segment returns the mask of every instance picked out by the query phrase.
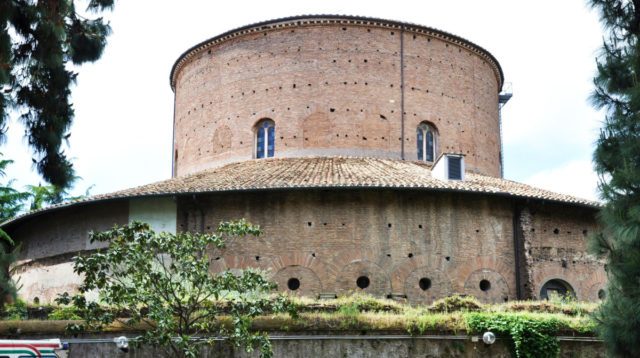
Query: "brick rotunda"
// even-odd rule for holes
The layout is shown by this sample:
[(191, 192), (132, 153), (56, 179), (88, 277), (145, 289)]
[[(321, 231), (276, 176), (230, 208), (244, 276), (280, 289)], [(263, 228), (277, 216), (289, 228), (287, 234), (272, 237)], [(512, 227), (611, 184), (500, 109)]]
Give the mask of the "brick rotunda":
[(1, 224), (22, 246), (16, 272), (23, 287), (20, 293), (27, 300), (51, 301), (59, 292), (72, 291), (81, 280), (72, 272), (71, 257), (99, 248), (88, 241), (87, 233), (138, 220), (149, 222), (155, 230), (209, 232), (222, 220), (245, 218), (263, 228), (265, 234), (257, 239), (233, 240), (225, 250), (210, 252), (212, 271), (256, 267), (267, 270), (281, 291), (316, 297), (333, 297), (356, 291), (423, 304), (454, 293), (473, 295), (486, 302), (545, 297), (552, 292), (569, 293), (581, 300), (596, 300), (604, 295), (606, 279), (602, 264), (585, 253), (586, 237), (596, 229), (595, 219), (599, 206), (595, 202), (546, 191), (502, 178), (499, 104), (504, 77), (498, 62), (488, 51), (458, 36), (423, 26), (387, 20), (346, 16), (299, 16), (253, 24), (216, 36), (192, 47), (180, 56), (170, 72), (170, 84), (175, 94), (173, 153), (173, 178), (160, 182), (68, 203), (26, 214)]

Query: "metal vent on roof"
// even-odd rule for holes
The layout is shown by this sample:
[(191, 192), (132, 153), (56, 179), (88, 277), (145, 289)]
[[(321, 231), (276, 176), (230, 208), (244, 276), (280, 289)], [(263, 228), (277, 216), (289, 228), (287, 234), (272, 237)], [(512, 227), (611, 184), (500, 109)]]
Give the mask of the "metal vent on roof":
[(447, 156), (448, 164), (448, 179), (451, 180), (462, 180), (462, 163), (461, 165), (462, 157)]

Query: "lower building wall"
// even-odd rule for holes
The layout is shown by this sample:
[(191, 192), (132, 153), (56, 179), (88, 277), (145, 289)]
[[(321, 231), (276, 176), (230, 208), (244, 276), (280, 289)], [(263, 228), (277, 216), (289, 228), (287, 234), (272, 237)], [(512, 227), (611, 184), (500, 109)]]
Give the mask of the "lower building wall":
[[(375, 337), (356, 338), (337, 335), (332, 337), (307, 335), (303, 337), (297, 336), (293, 339), (272, 339), (274, 357), (300, 358), (319, 357), (333, 358), (338, 357), (359, 357), (363, 358), (388, 357), (484, 357), (509, 358), (513, 356), (510, 352), (508, 340), (498, 340), (492, 345), (485, 345), (482, 341), (474, 342), (468, 337), (462, 339), (458, 336), (440, 336), (435, 338), (383, 335)], [(162, 352), (147, 347), (133, 348), (126, 354), (117, 349), (114, 343), (71, 343), (69, 351), (62, 353), (61, 358), (81, 358), (87, 357), (102, 358), (118, 357), (145, 358), (162, 356)], [(599, 342), (560, 341), (560, 357), (605, 358), (604, 345)], [(221, 342), (203, 349), (200, 355), (204, 357), (221, 357), (238, 358), (259, 357), (258, 352), (249, 353)], [(296, 336), (291, 331), (288, 336)]]
[[(402, 190), (316, 190), (300, 191), (215, 194), (183, 199), (179, 206), (178, 230), (212, 232), (221, 221), (245, 218), (263, 229), (264, 234), (258, 238), (241, 238), (230, 240), (225, 250), (211, 250), (212, 272), (252, 267), (268, 270), (281, 291), (309, 296), (346, 294), (350, 292), (362, 292), (381, 297), (405, 298), (414, 303), (429, 303), (436, 299), (456, 293), (472, 295), (485, 302), (502, 302), (516, 298), (514, 269), (513, 216), (510, 200), (486, 196)], [(290, 285), (293, 279), (300, 286)]]
[(531, 296), (526, 298), (547, 298), (553, 289), (565, 290), (577, 299), (585, 301), (596, 301), (605, 295), (607, 279), (603, 261), (587, 253), (587, 244), (589, 237), (598, 231), (597, 222), (594, 210), (579, 208), (569, 208), (558, 204), (536, 205), (530, 204), (523, 213), (528, 219), (523, 222), (523, 235), (527, 245), (528, 273), (531, 278)]
[(477, 194), (410, 190), (385, 190), (343, 189), (268, 191), (191, 195), (175, 198), (159, 197), (93, 204), (44, 214), (10, 228), (9, 233), (21, 244), (20, 259), (14, 268), (14, 277), (20, 280), (20, 296), (27, 301), (51, 302), (59, 293), (75, 291), (81, 279), (72, 271), (72, 257), (80, 253), (88, 253), (100, 246), (88, 241), (88, 232), (103, 230), (135, 220), (149, 221), (154, 229), (168, 231), (214, 232), (220, 222), (243, 218), (262, 227), (263, 236), (230, 239), (225, 249), (209, 250), (212, 273), (253, 267), (266, 270), (282, 291), (300, 295), (330, 297), (357, 292), (427, 304), (452, 294), (473, 295), (482, 301), (495, 303), (514, 299), (541, 298), (548, 289), (568, 288), (578, 300), (597, 300), (605, 294), (606, 277), (602, 263), (585, 253), (588, 236), (597, 230), (594, 209), (557, 204), (531, 203), (509, 198)]
[(12, 276), (17, 282), (19, 289), (18, 293), (19, 297), (29, 302), (51, 303), (61, 292), (74, 292), (82, 281), (80, 277), (73, 272), (72, 258), (79, 254), (89, 252), (106, 245), (98, 242), (91, 243), (89, 236), (90, 231), (100, 231), (109, 229), (116, 225), (123, 225), (128, 222), (128, 201), (117, 201), (84, 205), (46, 213), (23, 222), (9, 228), (8, 233), (18, 244), (18, 259), (12, 268)]

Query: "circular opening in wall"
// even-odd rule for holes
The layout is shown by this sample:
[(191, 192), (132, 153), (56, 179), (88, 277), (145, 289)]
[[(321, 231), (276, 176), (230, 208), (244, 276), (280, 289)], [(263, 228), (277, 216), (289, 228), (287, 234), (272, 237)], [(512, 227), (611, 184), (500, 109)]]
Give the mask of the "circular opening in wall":
[(428, 290), (431, 286), (431, 280), (428, 278), (421, 278), (419, 281), (419, 285), (420, 289), (424, 291)]
[(361, 289), (364, 289), (370, 286), (370, 281), (368, 277), (366, 276), (361, 276), (357, 278), (356, 282), (357, 286)]
[(290, 278), (287, 283), (289, 290), (294, 291), (300, 288), (300, 283), (299, 279), (295, 278)]
[(606, 297), (606, 291), (604, 289), (600, 289), (598, 292), (598, 297), (600, 300), (604, 300)]
[(491, 286), (491, 285), (490, 281), (484, 279), (480, 281), (479, 286), (479, 287), (481, 290), (486, 292), (486, 291), (490, 290)]

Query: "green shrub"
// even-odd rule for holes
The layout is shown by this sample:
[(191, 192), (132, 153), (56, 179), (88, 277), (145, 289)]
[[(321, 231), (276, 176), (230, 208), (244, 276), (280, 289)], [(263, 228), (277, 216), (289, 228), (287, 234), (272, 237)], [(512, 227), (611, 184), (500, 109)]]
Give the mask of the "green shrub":
[(483, 308), (482, 304), (473, 296), (464, 296), (456, 294), (442, 299), (437, 300), (429, 307), (429, 311), (443, 313), (463, 311), (478, 311)]
[(80, 320), (81, 318), (78, 313), (77, 308), (73, 306), (59, 306), (54, 309), (48, 316), (48, 320)]
[(469, 334), (481, 334), (487, 331), (490, 331), (498, 335), (509, 336), (512, 342), (512, 347), (517, 358), (557, 357), (560, 350), (558, 341), (556, 337), (560, 325), (558, 320), (554, 317), (548, 317), (540, 315), (517, 313), (470, 313), (465, 316)]
[(350, 295), (342, 296), (336, 299), (327, 302), (328, 305), (335, 304), (337, 311), (341, 311), (344, 309), (348, 311), (354, 309), (359, 312), (400, 312), (403, 310), (403, 306), (397, 302), (387, 299), (377, 298), (367, 294), (361, 293), (355, 293)]
[(6, 320), (26, 320), (28, 317), (27, 303), (23, 300), (17, 299), (14, 303), (6, 305), (4, 309), (3, 318)]

